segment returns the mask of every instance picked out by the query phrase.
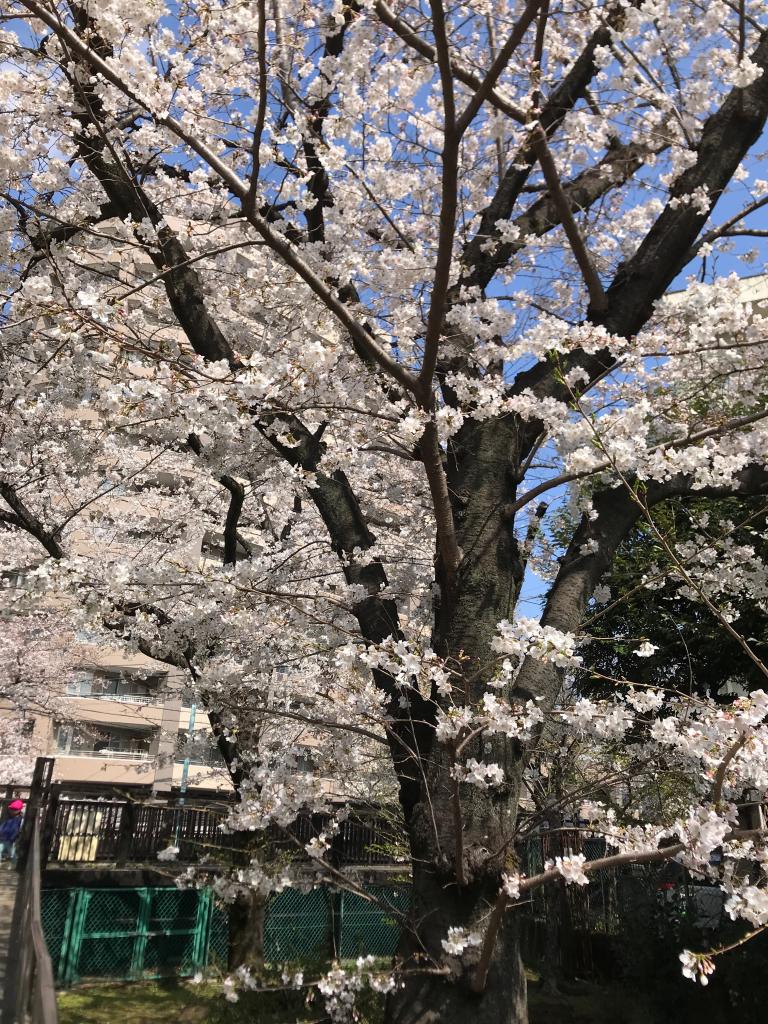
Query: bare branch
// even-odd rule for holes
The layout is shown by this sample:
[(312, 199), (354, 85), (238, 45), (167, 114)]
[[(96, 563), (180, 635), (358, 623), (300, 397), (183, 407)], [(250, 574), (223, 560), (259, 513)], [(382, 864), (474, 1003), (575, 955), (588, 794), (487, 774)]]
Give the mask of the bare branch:
[(40, 520), (29, 508), (12, 485), (6, 482), (0, 482), (0, 495), (10, 507), (16, 518), (17, 524), (38, 541), (52, 558), (59, 559), (64, 558), (64, 550), (61, 545), (58, 530), (47, 531)]
[[(504, 914), (511, 902), (502, 889), (497, 897), (486, 928), (480, 955), (471, 984), (472, 990), (478, 993), (485, 991), (493, 951)], [(670, 859), (686, 849), (681, 842), (646, 854), (621, 854), (588, 862), (584, 866), (584, 872), (590, 874), (600, 870), (625, 864), (642, 864), (660, 862)], [(521, 880), (520, 887), (520, 895), (562, 877), (556, 868), (551, 868), (537, 875)]]
[(541, 106), (541, 92), (542, 66), (544, 47), (544, 42), (549, 11), (549, 0), (544, 0), (537, 23), (537, 29), (534, 47), (532, 76), (535, 82), (535, 88), (532, 95), (533, 109), (537, 115)]
[(270, 246), (298, 275), (336, 317), (363, 351), (367, 353), (380, 368), (384, 370), (396, 381), (413, 394), (418, 394), (420, 390), (416, 377), (404, 366), (386, 352), (363, 323), (354, 316), (328, 285), (315, 273), (286, 239), (275, 231), (260, 214), (254, 213), (248, 219)]
[(4, 510), (0, 509), (0, 524), (10, 528), (23, 528), (23, 521), (14, 513), (7, 512)]
[(712, 243), (720, 237), (729, 235), (733, 227), (752, 213), (768, 204), (768, 195), (767, 195), (749, 204), (738, 213), (729, 218), (722, 224), (712, 229), (703, 235), (696, 241), (687, 254), (687, 262), (694, 258), (703, 245)]
[[(456, 133), (460, 138), (469, 126), (483, 104), (491, 95), (500, 76), (506, 67), (510, 58), (522, 40), (528, 28), (534, 19), (539, 8), (545, 0), (528, 0), (522, 14), (513, 28), (507, 40), (501, 48), (486, 75), (456, 122)], [(448, 65), (453, 71), (453, 65)]]
[(259, 154), (266, 116), (268, 95), (266, 45), (266, 21), (265, 0), (257, 0), (258, 20), (257, 37), (258, 83), (259, 91), (257, 113), (253, 132), (251, 176), (248, 191), (243, 201), (243, 210), (247, 213), (255, 212), (260, 165), (260, 159)]
[(245, 492), (243, 485), (237, 480), (229, 475), (223, 475), (220, 479), (221, 483), (230, 493), (230, 502), (227, 513), (224, 532), (224, 564), (235, 564), (237, 560), (237, 553), (240, 540), (238, 533), (238, 525), (244, 502)]
[(722, 797), (722, 793), (726, 772), (729, 764), (747, 742), (749, 737), (746, 731), (731, 745), (719, 765), (714, 780), (712, 801), (716, 806), (720, 804)]
[(532, 132), (532, 144), (537, 156), (551, 195), (557, 208), (563, 228), (589, 292), (590, 306), (595, 312), (603, 312), (607, 307), (607, 301), (605, 292), (572, 213), (570, 204), (561, 184), (558, 172), (547, 143), (546, 134), (541, 126), (537, 125)]
[(137, 293), (145, 288), (163, 280), (166, 276), (183, 267), (188, 266), (212, 256), (239, 249), (251, 248), (265, 243), (254, 240), (243, 241), (216, 247), (187, 258), (182, 262), (166, 268), (159, 273), (143, 281), (135, 287), (116, 296), (110, 300), (112, 304), (118, 303)]
[(439, 343), (445, 314), (452, 261), (458, 199), (458, 158), (460, 134), (457, 130), (453, 82), (442, 0), (431, 0), (431, 4), (444, 107), (444, 139), (442, 157), (441, 198), (437, 255), (427, 324), (422, 366), (418, 379), (422, 404), (426, 410), (432, 406), (432, 379), (436, 365)]
[[(683, 438), (674, 438), (660, 442), (649, 449), (649, 453), (662, 450), (671, 445), (691, 444), (710, 437), (722, 436), (732, 430), (737, 430), (768, 418), (768, 408), (754, 413), (729, 420), (722, 424), (691, 433)], [(612, 463), (607, 460), (588, 470), (560, 474), (533, 487), (524, 494), (509, 507), (508, 512), (512, 515), (543, 493), (567, 483), (586, 478), (612, 468)]]
[[(423, 39), (404, 19), (399, 18), (383, 0), (375, 0), (374, 9), (379, 19), (401, 38), (408, 45), (431, 63), (436, 62), (436, 49)], [(487, 97), (492, 106), (504, 113), (520, 124), (525, 124), (528, 119), (525, 111), (510, 102), (492, 88)], [(450, 61), (451, 74), (458, 80), (476, 90), (481, 88), (483, 81), (479, 76), (456, 61)]]
[(421, 452), (432, 499), (436, 520), (436, 527), (438, 547), (446, 575), (449, 590), (453, 587), (456, 573), (463, 557), (458, 543), (446, 476), (444, 470), (436, 422), (432, 419), (426, 425), (420, 444)]

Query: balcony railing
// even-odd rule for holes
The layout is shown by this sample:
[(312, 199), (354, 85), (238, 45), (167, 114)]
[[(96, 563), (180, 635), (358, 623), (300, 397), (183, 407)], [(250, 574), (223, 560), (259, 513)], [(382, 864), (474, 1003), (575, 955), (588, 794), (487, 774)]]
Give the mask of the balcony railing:
[(68, 751), (57, 751), (55, 756), (62, 757), (73, 757), (78, 758), (82, 757), (124, 760), (148, 761), (153, 759), (157, 756), (148, 752), (104, 749), (100, 750), (93, 750), (75, 749)]
[(156, 705), (163, 704), (166, 699), (164, 695), (153, 695), (149, 696), (144, 694), (93, 694), (69, 693), (65, 696), (78, 699), (111, 701), (144, 705)]

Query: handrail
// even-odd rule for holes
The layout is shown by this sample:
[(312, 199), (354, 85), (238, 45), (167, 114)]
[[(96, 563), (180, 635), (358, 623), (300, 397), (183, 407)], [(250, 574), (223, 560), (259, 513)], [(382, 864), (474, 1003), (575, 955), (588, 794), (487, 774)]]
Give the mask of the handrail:
[(29, 851), (17, 891), (12, 924), (7, 979), (8, 983), (3, 1008), (3, 1024), (59, 1024), (52, 963), (43, 932), (41, 913), (41, 846), (39, 824), (37, 818), (32, 824)]

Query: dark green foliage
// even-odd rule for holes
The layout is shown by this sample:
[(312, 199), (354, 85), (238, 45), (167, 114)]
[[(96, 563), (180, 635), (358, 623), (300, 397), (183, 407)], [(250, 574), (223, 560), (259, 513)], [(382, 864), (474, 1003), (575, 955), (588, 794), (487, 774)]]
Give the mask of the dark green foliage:
[[(680, 581), (666, 552), (647, 522), (640, 521), (619, 549), (609, 573), (600, 582), (610, 588), (611, 599), (589, 606), (586, 631), (599, 638), (583, 650), (585, 668), (609, 677), (665, 686), (722, 700), (732, 699), (736, 686), (749, 690), (766, 685), (766, 679), (736, 639), (732, 638), (702, 601), (680, 593)], [(654, 522), (671, 547), (707, 536), (716, 566), (724, 544), (753, 548), (758, 564), (768, 559), (768, 519), (764, 498), (745, 499), (668, 501), (654, 509)], [(731, 624), (761, 658), (768, 656), (768, 606), (727, 593), (716, 600), (717, 605), (730, 604), (737, 614)], [(638, 658), (633, 652), (644, 638), (659, 648), (651, 658)], [(591, 690), (611, 692), (614, 686), (608, 681), (593, 677), (589, 684)], [(693, 525), (703, 515), (709, 516), (706, 529)]]

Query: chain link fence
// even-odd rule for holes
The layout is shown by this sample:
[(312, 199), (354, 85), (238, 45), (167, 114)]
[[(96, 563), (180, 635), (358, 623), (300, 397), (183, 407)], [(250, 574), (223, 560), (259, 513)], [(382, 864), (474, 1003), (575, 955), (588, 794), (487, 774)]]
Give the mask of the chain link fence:
[[(229, 930), (227, 909), (216, 904), (209, 889), (195, 890), (160, 887), (152, 888), (54, 889), (43, 892), (42, 919), (57, 984), (62, 988), (90, 979), (138, 980), (170, 976), (189, 976), (209, 970), (227, 969)], [(370, 885), (359, 894), (320, 887), (304, 890), (290, 888), (273, 896), (268, 907), (264, 932), (264, 951), (267, 962), (313, 964), (368, 955), (387, 957), (394, 955), (401, 929), (400, 915), (406, 913), (410, 897), (408, 885)]]
[(189, 976), (205, 969), (209, 961), (213, 919), (222, 912), (214, 907), (210, 890), (179, 890), (175, 888), (123, 888), (48, 890), (43, 893), (42, 918), (46, 940), (52, 959), (57, 985), (68, 986), (87, 978), (140, 979), (168, 975)]

